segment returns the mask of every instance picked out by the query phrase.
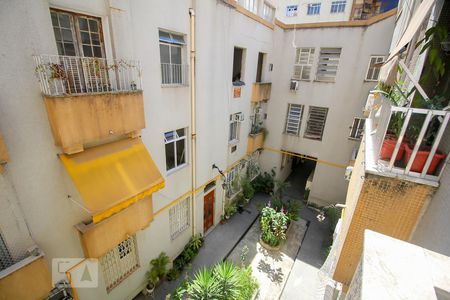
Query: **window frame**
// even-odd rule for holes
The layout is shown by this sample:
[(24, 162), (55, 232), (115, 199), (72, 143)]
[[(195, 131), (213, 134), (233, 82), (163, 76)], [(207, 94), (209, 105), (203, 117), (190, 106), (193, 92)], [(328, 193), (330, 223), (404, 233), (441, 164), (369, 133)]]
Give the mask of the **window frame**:
[[(342, 47), (321, 47), (319, 53), (317, 64), (316, 72), (315, 81), (322, 82), (328, 82), (332, 83), (336, 81), (336, 79), (339, 68), (340, 61), (342, 53)], [(318, 75), (322, 72), (327, 73), (331, 72), (327, 69), (336, 67), (332, 76), (324, 74), (325, 75)], [(330, 57), (322, 57), (322, 55), (326, 56), (332, 54), (337, 54), (338, 52), (338, 56), (330, 59)], [(337, 53), (333, 53), (334, 50)], [(339, 52), (336, 51), (339, 50)]]
[[(158, 36), (160, 60), (161, 70), (161, 86), (177, 86), (184, 85), (187, 79), (185, 73), (183, 69), (186, 64), (185, 51), (186, 53), (186, 43), (184, 34), (172, 32), (164, 29), (158, 28)], [(161, 40), (161, 32), (169, 35), (170, 40), (177, 40), (173, 36), (181, 37), (183, 43), (177, 42), (179, 43), (164, 41)], [(169, 63), (162, 61), (161, 45), (167, 46), (169, 51), (168, 55), (169, 59)], [(180, 53), (180, 63), (172, 63), (172, 54), (173, 48), (178, 48)], [(180, 82), (174, 80), (172, 73), (173, 66), (177, 65), (181, 66), (180, 67)], [(170, 77), (170, 82), (164, 82), (163, 69), (163, 64), (169, 66), (170, 74), (169, 79)]]
[[(191, 224), (191, 197), (189, 196), (179, 201), (169, 209), (169, 226), (171, 241), (173, 241), (189, 228)], [(186, 217), (183, 219), (180, 217)]]
[(262, 7), (262, 18), (270, 22), (273, 22), (275, 15), (275, 11), (276, 9), (271, 5), (268, 2), (264, 1)]
[[(350, 130), (349, 134), (348, 139), (352, 140), (356, 140), (360, 141), (364, 132), (365, 123), (366, 119), (365, 118), (355, 117), (353, 119), (352, 125), (350, 126)], [(356, 126), (356, 131), (355, 128), (355, 124)], [(362, 127), (361, 125), (362, 123)]]
[[(337, 1), (332, 1), (330, 9), (330, 13), (333, 14), (340, 13), (344, 13), (346, 8), (347, 1), (345, 0), (335, 0)], [(333, 11), (333, 8), (335, 8), (335, 11)]]
[(314, 3), (308, 3), (307, 6), (307, 15), (319, 15), (320, 13), (321, 8), (321, 4), (320, 2), (316, 2)]
[[(386, 58), (386, 56), (382, 55), (371, 55), (369, 59), (369, 61), (366, 73), (365, 80), (365, 81), (369, 81), (374, 82), (378, 81), (379, 75), (380, 75), (381, 65), (380, 67), (376, 67), (372, 65), (372, 59), (375, 59), (375, 64), (384, 63)], [(374, 80), (373, 75), (375, 74), (375, 70), (377, 70), (378, 69), (377, 79), (376, 77)], [(372, 68), (372, 78), (367, 78), (369, 77), (369, 73), (371, 70)], [(381, 61), (378, 61), (378, 59), (381, 59)]]
[[(316, 52), (315, 51), (315, 47), (300, 47), (296, 48), (296, 53), (294, 65), (294, 73), (292, 78), (297, 80), (306, 81), (311, 81), (311, 76), (315, 59)], [(302, 50), (308, 50), (308, 52), (307, 63), (300, 63)], [(307, 79), (303, 77), (304, 72), (305, 68), (309, 68), (309, 75)], [(296, 69), (298, 68), (302, 69), (301, 70), (299, 75), (297, 79), (296, 74)]]
[[(187, 133), (187, 129), (185, 126), (184, 128), (180, 128), (175, 130), (169, 131), (164, 133), (164, 150), (166, 161), (165, 160), (166, 166), (166, 174), (170, 175), (171, 174), (176, 171), (183, 168), (188, 165), (188, 152)], [(167, 156), (166, 145), (173, 143), (174, 145), (174, 162), (175, 164), (173, 168), (169, 169), (167, 169)], [(184, 163), (178, 165), (177, 142), (181, 141), (184, 140)], [(167, 134), (171, 132), (174, 134), (174, 138), (170, 140), (167, 140), (165, 136)], [(179, 130), (183, 130), (184, 132), (184, 136), (179, 136), (177, 132)]]
[(294, 17), (298, 16), (298, 5), (287, 5), (286, 8), (286, 17)]
[[(329, 108), (325, 107), (317, 106), (309, 106), (308, 113), (308, 115), (306, 123), (306, 127), (302, 138), (309, 139), (318, 141), (322, 141), (324, 132), (325, 132), (326, 121), (328, 116)], [(311, 129), (312, 125), (313, 122), (317, 122), (317, 120), (311, 120), (312, 114), (315, 113), (315, 114), (318, 112), (313, 112), (314, 109), (322, 110), (326, 110), (323, 119), (324, 119), (321, 125), (320, 133), (320, 137), (318, 139), (317, 135), (313, 134), (312, 133), (313, 130)], [(317, 127), (317, 123), (313, 125)]]
[[(300, 104), (290, 103), (288, 103), (287, 114), (286, 113), (285, 123), (285, 127), (283, 133), (289, 135), (296, 136), (300, 136), (301, 127), (302, 119), (303, 119), (304, 105)], [(298, 119), (294, 118), (294, 120), (291, 120), (292, 118), (290, 114), (291, 110), (291, 108), (297, 106), (300, 110), (300, 114)], [(290, 132), (288, 128), (289, 126), (290, 121), (296, 122), (297, 123), (293, 125), (297, 125), (296, 132)]]
[[(230, 114), (229, 123), (229, 135), (228, 142), (230, 145), (234, 145), (238, 143), (240, 140), (240, 123), (242, 122), (233, 117), (239, 115), (240, 115), (243, 113), (239, 112), (237, 113)], [(233, 124), (236, 124), (235, 131), (235, 138), (232, 138), (232, 128)]]

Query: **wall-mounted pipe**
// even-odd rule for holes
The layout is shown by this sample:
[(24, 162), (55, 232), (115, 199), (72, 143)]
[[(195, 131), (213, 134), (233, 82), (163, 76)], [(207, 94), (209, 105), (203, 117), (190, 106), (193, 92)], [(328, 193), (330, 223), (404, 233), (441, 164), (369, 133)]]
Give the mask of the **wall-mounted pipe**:
[(196, 169), (196, 85), (195, 70), (196, 56), (195, 33), (195, 0), (192, 0), (192, 8), (189, 9), (190, 21), (190, 79), (191, 113), (191, 159), (192, 163), (191, 170), (191, 184), (192, 206), (192, 236), (196, 233)]

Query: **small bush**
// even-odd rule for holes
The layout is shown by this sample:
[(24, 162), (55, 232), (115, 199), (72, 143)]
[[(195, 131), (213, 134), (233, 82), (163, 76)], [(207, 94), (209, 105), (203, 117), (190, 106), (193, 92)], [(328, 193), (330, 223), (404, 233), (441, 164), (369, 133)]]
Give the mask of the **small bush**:
[(179, 276), (180, 274), (179, 270), (175, 269), (177, 268), (173, 268), (169, 270), (167, 274), (167, 280), (170, 281), (176, 280)]
[(279, 246), (281, 242), (286, 239), (286, 233), (288, 226), (289, 218), (285, 215), (283, 211), (278, 212), (273, 208), (269, 207), (265, 207), (261, 212), (261, 217), (260, 221), (261, 229), (261, 238), (264, 242), (273, 247)]
[(186, 265), (190, 263), (198, 254), (198, 253), (204, 242), (203, 236), (199, 235), (194, 235), (186, 245), (184, 248), (183, 252), (176, 258), (175, 259), (173, 263), (173, 268), (179, 272), (183, 271)]
[(274, 170), (272, 169), (270, 173), (266, 172), (262, 173), (264, 174), (259, 174), (252, 182), (253, 187), (256, 192), (263, 192), (269, 194), (273, 192), (274, 186), (274, 178), (276, 174)]

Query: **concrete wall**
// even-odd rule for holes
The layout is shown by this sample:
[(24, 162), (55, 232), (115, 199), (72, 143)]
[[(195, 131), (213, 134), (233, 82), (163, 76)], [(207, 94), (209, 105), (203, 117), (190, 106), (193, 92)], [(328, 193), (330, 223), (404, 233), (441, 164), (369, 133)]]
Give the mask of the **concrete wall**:
[[(349, 128), (352, 124), (354, 117), (362, 117), (362, 110), (369, 90), (376, 86), (374, 82), (365, 81), (368, 64), (371, 55), (387, 55), (390, 41), (387, 37), (391, 34), (394, 24), (394, 16), (367, 27), (337, 28), (304, 29), (295, 31), (289, 30), (284, 31), (277, 27), (275, 31), (274, 44), (280, 46), (275, 48), (274, 54), (275, 60), (271, 99), (268, 103), (268, 118), (266, 122), (269, 132), (264, 146), (311, 156), (326, 161), (346, 166), (350, 160), (352, 151), (359, 142), (348, 139)], [(339, 168), (319, 163), (316, 168), (310, 196), (311, 201), (323, 205), (340, 202), (344, 202), (347, 187), (347, 183), (344, 179), (345, 168)], [(301, 81), (297, 92), (290, 91), (289, 86), (293, 73), (293, 66), (295, 58), (294, 38), (296, 47), (315, 47), (315, 57), (310, 81)], [(342, 47), (341, 55), (335, 82), (329, 83), (314, 81), (318, 57), (321, 47)], [(328, 113), (322, 141), (311, 140), (303, 137), (310, 105), (328, 107)], [(284, 129), (288, 103), (300, 104), (304, 105), (303, 119), (301, 123), (300, 136), (295, 136), (283, 134)], [(281, 160), (281, 154), (264, 151), (263, 156), (263, 164), (266, 169), (271, 169), (274, 165), (279, 172)]]

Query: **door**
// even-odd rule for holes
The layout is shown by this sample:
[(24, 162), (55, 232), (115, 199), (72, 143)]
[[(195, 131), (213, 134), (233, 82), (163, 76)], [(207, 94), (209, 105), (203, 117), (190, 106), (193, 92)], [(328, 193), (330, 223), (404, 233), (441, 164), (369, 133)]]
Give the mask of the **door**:
[(206, 233), (209, 228), (214, 224), (214, 198), (215, 190), (214, 190), (205, 195), (204, 198), (204, 233)]

